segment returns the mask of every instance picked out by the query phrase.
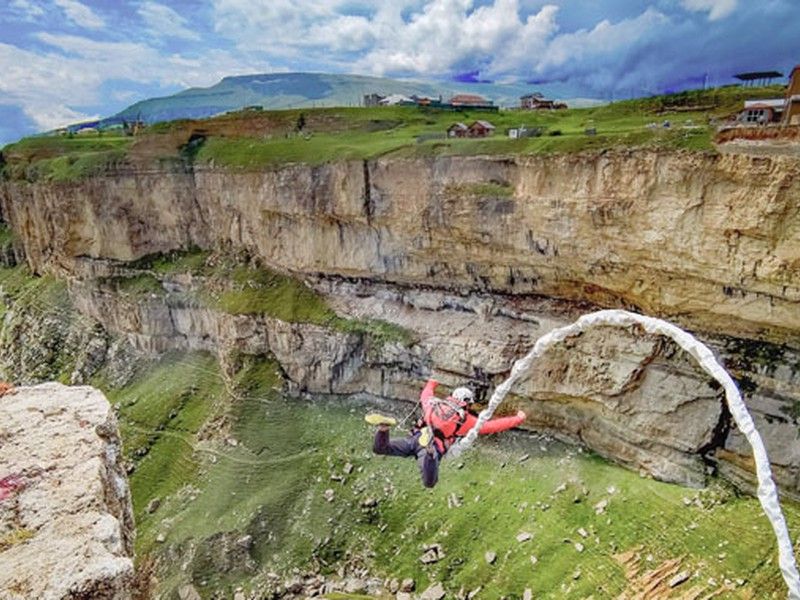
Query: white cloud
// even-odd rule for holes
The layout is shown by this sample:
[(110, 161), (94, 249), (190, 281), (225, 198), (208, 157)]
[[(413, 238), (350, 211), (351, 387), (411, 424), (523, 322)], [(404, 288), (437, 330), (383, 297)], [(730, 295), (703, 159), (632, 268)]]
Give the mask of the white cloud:
[[(548, 39), (557, 29), (555, 17), (559, 8), (548, 4), (526, 18), (521, 18), (519, 0), (495, 0), (489, 5), (477, 6), (475, 0), (384, 0), (356, 3), (345, 0), (214, 0), (215, 29), (244, 49), (262, 51), (285, 58), (305, 58), (316, 52), (314, 59), (324, 65), (377, 74), (402, 74), (445, 75), (477, 62), (487, 75), (500, 76), (518, 67), (530, 64), (544, 49)], [(362, 53), (361, 57), (353, 62), (348, 53)]]
[(113, 79), (153, 85), (183, 87), (212, 85), (226, 75), (268, 70), (269, 66), (239, 59), (224, 51), (212, 50), (199, 58), (188, 59), (180, 55), (163, 56), (155, 49), (144, 44), (131, 42), (100, 42), (78, 36), (39, 33), (36, 38), (55, 49), (49, 52), (35, 52), (0, 42), (0, 96), (4, 104), (17, 104), (41, 129), (49, 129), (87, 118), (79, 108), (104, 103), (101, 92), (104, 82)]
[(54, 3), (63, 10), (67, 17), (74, 23), (82, 27), (90, 29), (100, 29), (105, 27), (105, 21), (87, 6), (76, 0), (54, 0)]
[[(342, 64), (345, 58), (334, 53), (364, 50), (370, 45), (377, 43), (394, 28), (402, 27), (401, 11), (418, 6), (422, 0), (375, 0), (370, 2), (347, 0), (212, 0), (214, 26), (217, 33), (231, 40), (242, 50), (267, 52), (272, 56), (288, 58), (310, 58), (324, 64)], [(321, 50), (312, 57), (308, 53), (309, 49)]]
[(200, 36), (197, 32), (188, 28), (186, 19), (171, 8), (153, 1), (145, 1), (138, 8), (138, 13), (146, 23), (151, 32), (165, 36), (188, 40), (199, 40)]
[(558, 9), (555, 5), (546, 5), (522, 21), (517, 0), (497, 0), (492, 4), (473, 9), (472, 0), (433, 0), (421, 12), (414, 14), (405, 26), (386, 32), (378, 48), (367, 54), (359, 63), (360, 67), (378, 74), (402, 72), (432, 75), (445, 75), (462, 70), (469, 70), (479, 67), (482, 75), (497, 77), (521, 69), (525, 70), (541, 56), (551, 36), (557, 31), (556, 16)]
[(713, 21), (721, 19), (731, 14), (737, 8), (737, 0), (682, 0), (681, 3), (686, 9), (695, 12), (709, 12), (709, 20)]
[(38, 4), (29, 0), (11, 0), (9, 7), (15, 14), (26, 20), (34, 20), (35, 18), (43, 16), (45, 13), (44, 9)]

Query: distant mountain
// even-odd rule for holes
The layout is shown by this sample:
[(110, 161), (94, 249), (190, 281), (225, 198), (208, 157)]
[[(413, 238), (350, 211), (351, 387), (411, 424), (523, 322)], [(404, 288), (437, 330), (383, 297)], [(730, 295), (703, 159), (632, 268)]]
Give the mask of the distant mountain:
[(185, 118), (203, 118), (244, 107), (257, 105), (269, 109), (345, 106), (360, 106), (365, 94), (377, 93), (383, 95), (398, 94), (448, 98), (458, 93), (478, 94), (501, 106), (518, 106), (520, 96), (535, 91), (548, 92), (525, 84), (461, 83), (457, 82), (416, 82), (364, 76), (314, 73), (268, 73), (226, 77), (215, 85), (207, 88), (191, 88), (170, 96), (148, 99), (136, 103), (103, 122), (108, 123), (139, 119), (148, 123)]

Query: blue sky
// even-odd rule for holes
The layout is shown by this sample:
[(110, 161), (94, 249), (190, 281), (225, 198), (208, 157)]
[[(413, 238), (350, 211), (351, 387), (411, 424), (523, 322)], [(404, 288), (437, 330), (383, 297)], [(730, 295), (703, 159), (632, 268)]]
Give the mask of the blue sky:
[(497, 82), (526, 81), (562, 97), (613, 99), (696, 87), (706, 80), (710, 86), (732, 82), (731, 75), (740, 71), (776, 69), (786, 74), (800, 59), (800, 9), (795, 0), (370, 0), (2, 0), (0, 7), (0, 145), (30, 133), (97, 116), (108, 116), (140, 99), (170, 94), (191, 86), (210, 86), (226, 75), (279, 71), (305, 71), (366, 74), (402, 78), (449, 80), (466, 77)]

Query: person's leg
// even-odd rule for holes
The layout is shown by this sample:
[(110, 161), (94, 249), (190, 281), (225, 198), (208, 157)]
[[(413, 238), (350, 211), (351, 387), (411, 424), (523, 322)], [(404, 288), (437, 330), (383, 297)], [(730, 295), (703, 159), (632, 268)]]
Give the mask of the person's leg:
[(417, 452), (417, 459), (424, 487), (433, 488), (438, 481), (438, 472), (440, 457), (438, 450), (432, 444), (427, 448), (420, 448)]
[(416, 440), (418, 435), (409, 436), (405, 438), (400, 438), (390, 439), (388, 426), (382, 425), (377, 428), (374, 440), (373, 449), (374, 453), (381, 455), (397, 456), (406, 457), (415, 455), (418, 446)]

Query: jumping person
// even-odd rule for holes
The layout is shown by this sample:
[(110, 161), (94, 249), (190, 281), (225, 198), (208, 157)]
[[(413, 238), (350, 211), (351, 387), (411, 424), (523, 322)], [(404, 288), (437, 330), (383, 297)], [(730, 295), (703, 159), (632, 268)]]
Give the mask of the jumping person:
[[(416, 456), (424, 487), (434, 487), (438, 480), (438, 469), (441, 458), (458, 438), (465, 436), (477, 424), (477, 415), (471, 410), (474, 400), (474, 394), (469, 388), (461, 387), (454, 389), (450, 396), (444, 399), (436, 398), (434, 391), (439, 382), (429, 379), (420, 395), (423, 416), (405, 439), (389, 439), (389, 428), (397, 423), (394, 418), (374, 413), (368, 414), (365, 418), (368, 423), (378, 426), (374, 440), (373, 450), (376, 454), (405, 457)], [(480, 434), (497, 433), (517, 426), (523, 422), (526, 416), (522, 410), (517, 415), (492, 419), (486, 422), (479, 431)]]

